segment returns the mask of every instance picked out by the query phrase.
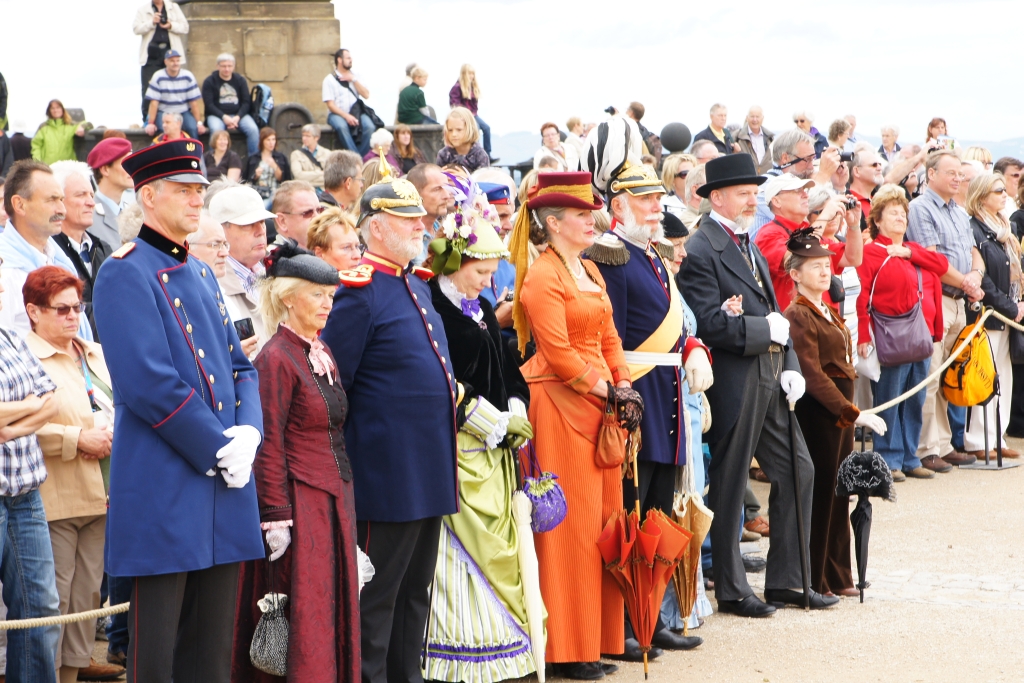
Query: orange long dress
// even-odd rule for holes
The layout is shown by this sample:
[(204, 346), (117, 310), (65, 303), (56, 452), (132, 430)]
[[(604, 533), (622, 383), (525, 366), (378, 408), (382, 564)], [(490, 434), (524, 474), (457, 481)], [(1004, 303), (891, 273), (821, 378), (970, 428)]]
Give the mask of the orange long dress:
[(531, 389), (529, 416), (535, 432), (534, 444), (541, 468), (557, 474), (567, 500), (567, 517), (555, 530), (535, 536), (539, 565), (541, 590), (548, 613), (546, 660), (553, 663), (598, 661), (601, 654), (622, 654), (624, 645), (624, 604), (614, 581), (605, 570), (596, 542), (607, 520), (623, 503), (620, 469), (598, 469), (594, 459), (603, 401), (587, 394), (600, 381), (629, 380), (629, 374), (603, 279), (594, 263), (584, 261), (584, 266), (601, 288), (601, 293), (580, 292), (574, 277), (551, 249), (546, 250), (530, 268), (521, 289), (521, 298), (538, 351), (521, 369)]

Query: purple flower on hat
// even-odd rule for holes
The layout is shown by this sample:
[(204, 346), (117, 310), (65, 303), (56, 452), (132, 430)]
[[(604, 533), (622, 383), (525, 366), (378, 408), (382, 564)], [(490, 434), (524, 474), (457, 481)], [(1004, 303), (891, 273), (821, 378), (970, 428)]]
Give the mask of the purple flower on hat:
[(463, 216), (461, 212), (455, 214), (455, 223), (457, 227), (461, 227), (463, 224)]
[(470, 246), (474, 245), (477, 241), (478, 237), (475, 233), (471, 233), (468, 238), (467, 241), (468, 245)]

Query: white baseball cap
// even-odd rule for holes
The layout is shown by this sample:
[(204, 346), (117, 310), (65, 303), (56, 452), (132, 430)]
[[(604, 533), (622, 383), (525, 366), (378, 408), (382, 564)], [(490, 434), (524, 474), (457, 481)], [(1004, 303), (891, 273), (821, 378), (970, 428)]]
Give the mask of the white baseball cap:
[(231, 223), (237, 225), (248, 225), (271, 218), (275, 218), (275, 214), (266, 210), (263, 199), (256, 190), (250, 187), (241, 185), (227, 188), (217, 193), (211, 201), (209, 209), (211, 216), (219, 223)]
[(804, 180), (790, 173), (786, 173), (781, 175), (772, 177), (765, 183), (761, 189), (766, 204), (770, 204), (770, 200), (779, 193), (785, 191), (790, 191), (813, 187), (815, 184), (813, 180)]

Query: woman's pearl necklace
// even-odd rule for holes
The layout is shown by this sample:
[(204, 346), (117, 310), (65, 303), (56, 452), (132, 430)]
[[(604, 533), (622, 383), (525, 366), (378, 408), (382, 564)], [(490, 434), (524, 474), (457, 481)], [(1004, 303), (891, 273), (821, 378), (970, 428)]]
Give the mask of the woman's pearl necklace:
[(579, 264), (579, 270), (578, 273), (574, 267), (573, 273), (577, 279), (582, 279), (585, 275), (585, 269), (580, 259), (577, 259), (577, 263)]

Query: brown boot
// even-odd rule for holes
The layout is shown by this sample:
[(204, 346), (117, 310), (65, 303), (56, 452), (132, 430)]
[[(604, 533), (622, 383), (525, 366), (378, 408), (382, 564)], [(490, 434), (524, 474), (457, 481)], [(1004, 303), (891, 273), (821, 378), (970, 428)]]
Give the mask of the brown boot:
[(79, 668), (78, 681), (110, 681), (115, 680), (125, 673), (125, 667), (112, 664), (105, 664), (97, 662), (94, 658), (91, 658), (89, 667)]
[(978, 458), (977, 454), (958, 451), (954, 450), (940, 459), (951, 465), (956, 466), (960, 466), (969, 465), (975, 463)]
[(947, 473), (953, 469), (952, 465), (949, 464), (936, 455), (930, 455), (921, 459), (922, 466), (925, 468), (934, 472)]

